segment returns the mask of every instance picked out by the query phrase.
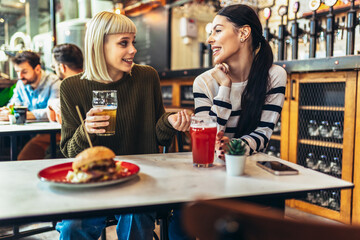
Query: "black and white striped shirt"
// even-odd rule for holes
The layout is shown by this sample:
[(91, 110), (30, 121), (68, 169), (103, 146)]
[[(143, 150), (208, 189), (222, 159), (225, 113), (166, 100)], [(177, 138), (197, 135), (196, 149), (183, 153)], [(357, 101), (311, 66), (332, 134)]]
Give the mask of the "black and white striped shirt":
[[(193, 85), (193, 89), (195, 105), (195, 115), (209, 115), (217, 116), (218, 130), (223, 130), (226, 136), (230, 138), (234, 137), (236, 129), (241, 113), (241, 96), (248, 81), (242, 82), (233, 82), (231, 88), (223, 86), (219, 86), (215, 79), (210, 74), (211, 70), (205, 72), (196, 78)], [(286, 81), (287, 77), (286, 71), (281, 67), (277, 65), (273, 65), (269, 70), (270, 86), (267, 92), (266, 103), (264, 104), (259, 125), (253, 132), (248, 135), (240, 136), (246, 142), (249, 147), (249, 153), (257, 152), (265, 150), (273, 131), (274, 127), (278, 120), (281, 112), (284, 101)]]

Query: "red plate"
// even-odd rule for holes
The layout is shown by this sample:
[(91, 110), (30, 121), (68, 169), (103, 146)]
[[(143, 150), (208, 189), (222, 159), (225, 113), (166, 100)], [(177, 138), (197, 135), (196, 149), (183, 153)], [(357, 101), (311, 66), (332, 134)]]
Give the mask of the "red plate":
[(138, 173), (140, 169), (138, 165), (127, 162), (121, 161), (121, 166), (128, 169), (129, 175), (113, 180), (99, 182), (83, 183), (73, 183), (66, 180), (66, 177), (69, 171), (72, 171), (72, 162), (60, 164), (45, 168), (38, 173), (38, 176), (41, 181), (46, 182), (52, 185), (57, 186), (73, 188), (80, 187), (94, 187), (110, 185), (122, 182), (127, 181), (135, 177)]

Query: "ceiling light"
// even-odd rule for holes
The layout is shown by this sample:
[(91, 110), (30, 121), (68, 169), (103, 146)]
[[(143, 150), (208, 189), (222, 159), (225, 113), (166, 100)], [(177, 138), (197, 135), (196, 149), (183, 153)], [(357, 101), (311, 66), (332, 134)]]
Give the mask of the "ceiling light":
[(132, 5), (131, 5), (127, 7), (124, 9), (125, 13), (125, 15), (133, 17), (148, 12), (154, 8), (158, 7), (161, 5), (161, 1), (157, 0), (144, 0)]

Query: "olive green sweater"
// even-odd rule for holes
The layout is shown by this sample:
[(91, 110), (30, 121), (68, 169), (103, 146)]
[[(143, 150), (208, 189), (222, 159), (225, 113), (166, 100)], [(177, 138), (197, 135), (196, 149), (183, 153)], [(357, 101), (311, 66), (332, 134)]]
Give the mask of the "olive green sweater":
[(74, 157), (83, 150), (89, 147), (83, 128), (75, 107), (79, 106), (83, 119), (86, 119), (86, 114), (92, 107), (92, 90), (117, 90), (118, 104), (116, 119), (116, 132), (114, 136), (98, 136), (94, 134), (89, 135), (94, 146), (105, 146), (113, 150), (117, 155), (134, 154), (157, 153), (159, 145), (169, 145), (176, 131), (167, 120), (170, 113), (165, 113), (163, 105), (159, 78), (157, 73), (152, 67), (141, 65), (134, 65), (131, 74), (125, 74), (123, 78), (117, 82), (105, 83), (81, 79), (82, 73), (66, 79), (61, 83), (60, 92), (61, 111), (62, 119), (61, 140), (60, 149), (66, 157)]

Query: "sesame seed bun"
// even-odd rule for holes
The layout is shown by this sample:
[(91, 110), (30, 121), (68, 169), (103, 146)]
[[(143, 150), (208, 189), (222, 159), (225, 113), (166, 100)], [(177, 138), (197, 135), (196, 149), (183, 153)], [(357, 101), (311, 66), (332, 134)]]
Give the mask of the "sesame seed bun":
[(88, 148), (86, 149), (77, 155), (72, 165), (73, 170), (76, 170), (83, 166), (92, 162), (99, 161), (99, 160), (112, 159), (116, 156), (114, 152), (110, 149), (106, 147), (100, 146), (94, 146), (96, 147)]

